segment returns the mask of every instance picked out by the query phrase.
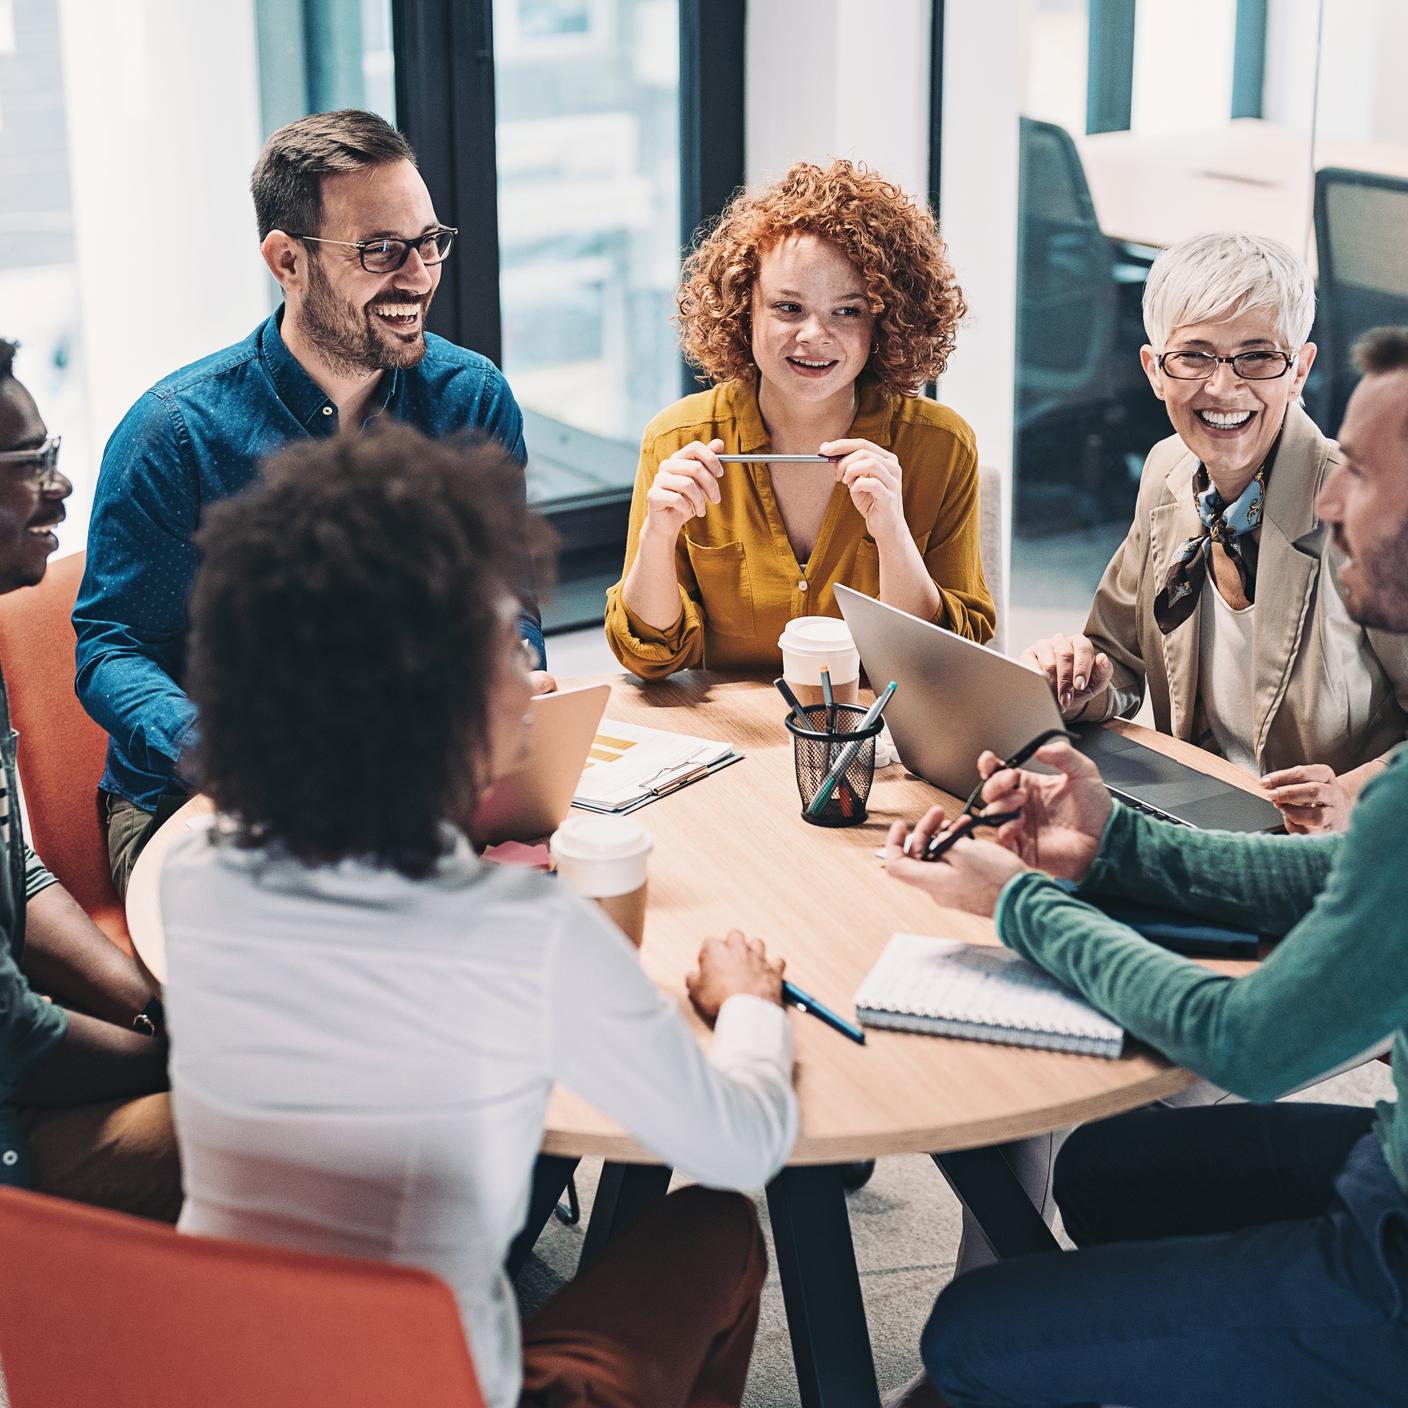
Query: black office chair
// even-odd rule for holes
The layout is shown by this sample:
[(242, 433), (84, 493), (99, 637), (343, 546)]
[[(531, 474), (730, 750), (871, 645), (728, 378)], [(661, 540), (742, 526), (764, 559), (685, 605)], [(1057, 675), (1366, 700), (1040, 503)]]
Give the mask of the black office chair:
[(1366, 172), (1329, 167), (1316, 172), (1314, 217), (1319, 270), (1319, 305), (1314, 335), (1319, 347), (1311, 399), (1319, 421), (1327, 433), (1335, 434), (1357, 377), (1350, 355), (1354, 341), (1364, 332), (1378, 326), (1408, 324), (1408, 180)]
[(1060, 527), (1063, 520), (1097, 521), (1126, 515), (1134, 497), (1124, 459), (1138, 435), (1130, 430), (1131, 409), (1151, 400), (1136, 353), (1143, 338), (1137, 303), (1148, 264), (1133, 262), (1101, 231), (1079, 153), (1070, 134), (1057, 124), (1020, 118), (1017, 358), (1017, 421), (1019, 433), (1018, 520)]
[(1068, 132), (1056, 125), (1022, 117), (1020, 138), (1018, 368), (1018, 383), (1022, 419), (1036, 418), (1057, 399), (1065, 406), (1072, 399), (1101, 399), (1102, 377), (1114, 340), (1117, 305), (1112, 246), (1100, 229), (1079, 154)]

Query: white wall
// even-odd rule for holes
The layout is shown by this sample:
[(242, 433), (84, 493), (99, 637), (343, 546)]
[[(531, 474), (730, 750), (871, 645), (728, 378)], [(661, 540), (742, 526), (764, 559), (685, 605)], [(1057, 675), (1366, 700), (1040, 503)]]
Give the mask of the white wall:
[[(981, 460), (1000, 471), (1005, 509), (1003, 560), (1010, 564), (1010, 529), (1012, 500), (1019, 160), (1019, 116), (1022, 112), (1032, 14), (1031, 0), (948, 0), (946, 8), (940, 211), (943, 229), (971, 312), (959, 334), (956, 351), (939, 388), (940, 398), (960, 412), (975, 429)], [(998, 603), (1000, 619), (1008, 619), (1008, 592)]]
[(747, 8), (745, 104), (747, 182), (751, 184), (776, 180), (795, 160), (825, 161), (835, 156), (861, 160), (910, 192), (922, 196), (927, 192), (931, 3), (927, 0), (885, 0), (881, 7), (868, 0), (751, 0)]
[[(1268, 120), (1309, 133), (1317, 73), (1319, 82), (1318, 132), (1323, 139), (1366, 139), (1408, 144), (1408, 83), (1404, 83), (1403, 56), (1408, 53), (1408, 5), (1401, 0), (1278, 0), (1268, 7), (1266, 78), (1264, 92), (1264, 114)], [(1321, 4), (1325, 6), (1323, 32), (1318, 24)]]
[[(249, 173), (261, 145), (253, 0), (195, 4), (182, 0), (59, 0), (87, 402), (97, 448), (137, 396), (161, 376), (246, 334), (267, 311), (268, 302), (248, 188)], [(97, 465), (64, 464), (76, 482), (64, 547), (82, 546)]]
[(1177, 132), (1223, 126), (1230, 112), (1235, 48), (1235, 0), (1196, 0), (1195, 6), (1184, 3), (1144, 3), (1137, 6), (1131, 122), (1133, 131), (1147, 134)]

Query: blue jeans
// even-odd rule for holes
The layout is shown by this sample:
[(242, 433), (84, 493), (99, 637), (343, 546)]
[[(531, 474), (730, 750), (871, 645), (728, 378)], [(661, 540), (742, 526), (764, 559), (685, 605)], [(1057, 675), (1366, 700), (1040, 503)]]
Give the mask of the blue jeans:
[(1394, 1182), (1372, 1133), (1373, 1110), (1311, 1104), (1143, 1110), (1078, 1130), (1067, 1142), (1056, 1165), (1055, 1196), (1077, 1251), (1016, 1259), (961, 1276), (940, 1295), (922, 1338), (927, 1373), (953, 1408), (1102, 1404), (1168, 1408), (1400, 1405), (1408, 1400), (1408, 1200)]

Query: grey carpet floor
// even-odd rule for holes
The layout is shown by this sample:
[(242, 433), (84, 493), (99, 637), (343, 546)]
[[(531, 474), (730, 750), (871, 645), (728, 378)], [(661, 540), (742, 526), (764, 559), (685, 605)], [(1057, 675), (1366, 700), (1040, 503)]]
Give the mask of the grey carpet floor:
[[(929, 1159), (917, 1155), (881, 1159), (869, 1185), (849, 1198), (851, 1225), (881, 1392), (906, 1382), (918, 1369), (918, 1337), (936, 1295), (952, 1276), (960, 1232), (960, 1206)], [(765, 1287), (759, 1330), (744, 1408), (798, 1408), (799, 1401), (780, 1289), (774, 1271)], [(587, 1160), (578, 1171), (578, 1188), (583, 1202), (583, 1224), (569, 1228), (552, 1219), (518, 1280), (519, 1299), (526, 1313), (544, 1301), (573, 1275), (599, 1170), (598, 1162)], [(1393, 1095), (1388, 1067), (1373, 1063), (1321, 1084), (1295, 1098), (1367, 1105)], [(767, 1230), (766, 1208), (759, 1199), (759, 1213)]]

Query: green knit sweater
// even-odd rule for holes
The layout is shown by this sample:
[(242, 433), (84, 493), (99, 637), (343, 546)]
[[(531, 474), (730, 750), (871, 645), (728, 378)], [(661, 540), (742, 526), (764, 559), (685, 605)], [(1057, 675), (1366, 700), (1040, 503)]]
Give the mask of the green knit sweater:
[[(1074, 896), (1040, 871), (1023, 872), (1004, 886), (994, 916), (1003, 943), (1055, 975), (1168, 1058), (1248, 1100), (1267, 1101), (1296, 1088), (1393, 1035), (1393, 1068), (1399, 1100), (1380, 1102), (1375, 1129), (1396, 1182), (1408, 1194), (1408, 814), (1408, 748), (1398, 749), (1384, 772), (1364, 788), (1345, 834), (1323, 837), (1252, 836), (1194, 831), (1115, 805), (1091, 872)], [(1086, 894), (1128, 898), (1286, 936), (1256, 969), (1243, 977), (1222, 976), (1153, 944), (1080, 899)]]

